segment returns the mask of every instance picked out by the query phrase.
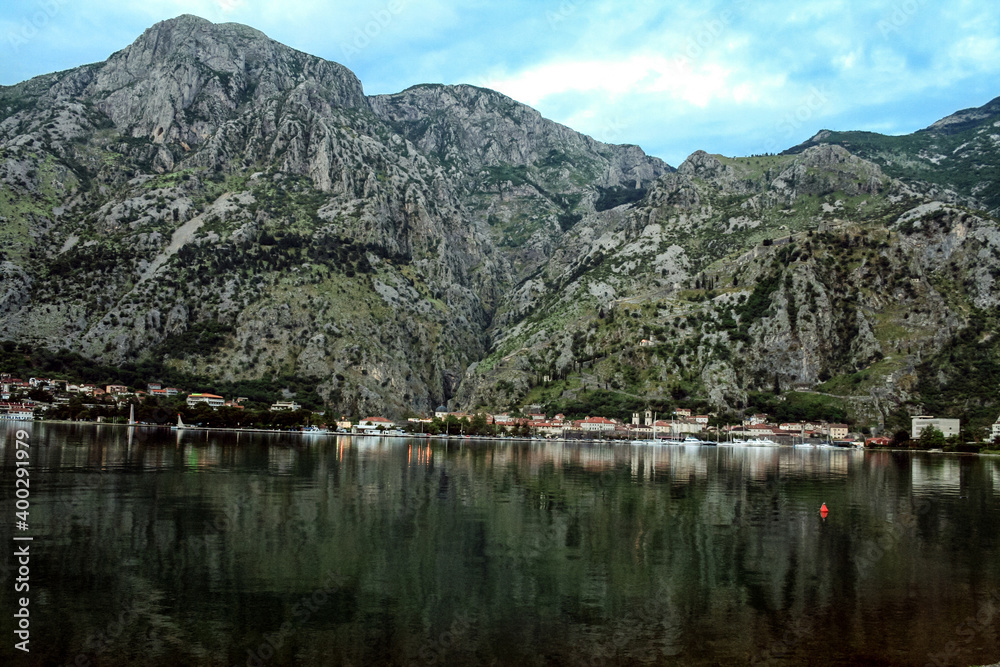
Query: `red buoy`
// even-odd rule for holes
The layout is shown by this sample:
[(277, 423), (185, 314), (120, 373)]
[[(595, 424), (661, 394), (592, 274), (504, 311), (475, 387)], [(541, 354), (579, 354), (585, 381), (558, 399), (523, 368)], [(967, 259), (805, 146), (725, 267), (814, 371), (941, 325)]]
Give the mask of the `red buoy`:
[(824, 518), (828, 515), (829, 511), (825, 503), (823, 503), (820, 510), (821, 516), (825, 517)]

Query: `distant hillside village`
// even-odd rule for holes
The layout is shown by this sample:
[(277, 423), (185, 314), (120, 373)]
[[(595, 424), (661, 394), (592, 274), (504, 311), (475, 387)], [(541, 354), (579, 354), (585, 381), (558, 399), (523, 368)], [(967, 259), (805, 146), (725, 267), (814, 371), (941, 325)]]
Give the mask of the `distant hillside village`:
[[(166, 408), (176, 408), (196, 423), (224, 428), (275, 425), (291, 428), (322, 427), (350, 433), (377, 432), (465, 435), (488, 435), (511, 434), (545, 438), (640, 440), (694, 437), (719, 441), (740, 440), (790, 445), (796, 442), (824, 441), (863, 446), (886, 446), (903, 444), (901, 435), (868, 437), (851, 431), (847, 424), (820, 422), (772, 423), (768, 414), (752, 414), (737, 424), (716, 424), (710, 415), (694, 414), (688, 408), (676, 408), (668, 418), (658, 418), (654, 412), (633, 413), (629, 422), (606, 416), (588, 416), (582, 419), (567, 419), (564, 414), (546, 415), (541, 405), (530, 405), (520, 412), (494, 414), (454, 412), (440, 405), (432, 415), (414, 416), (399, 422), (380, 416), (371, 416), (353, 421), (345, 417), (329, 418), (323, 412), (308, 411), (294, 401), (276, 401), (263, 411), (247, 411), (245, 397), (226, 398), (219, 395), (148, 383), (145, 391), (118, 384), (100, 386), (69, 381), (34, 377), (25, 380), (0, 372), (0, 420), (62, 419), (111, 423), (123, 422), (131, 407), (139, 406), (139, 422), (168, 424), (175, 415)], [(912, 417), (911, 441), (942, 445), (961, 436), (960, 420), (921, 415)], [(1000, 416), (983, 438), (988, 443), (1000, 442)]]

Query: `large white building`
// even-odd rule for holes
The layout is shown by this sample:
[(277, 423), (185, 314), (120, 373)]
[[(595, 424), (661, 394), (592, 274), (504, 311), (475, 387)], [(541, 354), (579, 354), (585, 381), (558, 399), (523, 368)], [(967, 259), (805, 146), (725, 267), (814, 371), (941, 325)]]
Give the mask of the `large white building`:
[(992, 426), (992, 430), (991, 439), (1000, 438), (1000, 417), (998, 417), (996, 421)]
[(932, 427), (938, 430), (946, 437), (957, 436), (960, 430), (960, 419), (937, 418), (924, 415), (926, 416), (913, 416), (911, 419), (911, 439), (918, 439), (922, 431), (927, 428)]
[(187, 398), (187, 406), (194, 406), (201, 402), (205, 403), (214, 408), (222, 407), (225, 403), (225, 399), (220, 396), (204, 393), (192, 393)]
[(359, 431), (367, 432), (376, 430), (380, 428), (385, 429), (391, 429), (395, 427), (395, 423), (385, 417), (369, 417), (360, 420), (355, 428)]
[(0, 420), (6, 420), (27, 421), (35, 419), (32, 407), (24, 404), (13, 403), (11, 404), (0, 405)]
[(580, 429), (587, 431), (614, 431), (616, 427), (615, 421), (600, 417), (588, 417), (580, 422)]

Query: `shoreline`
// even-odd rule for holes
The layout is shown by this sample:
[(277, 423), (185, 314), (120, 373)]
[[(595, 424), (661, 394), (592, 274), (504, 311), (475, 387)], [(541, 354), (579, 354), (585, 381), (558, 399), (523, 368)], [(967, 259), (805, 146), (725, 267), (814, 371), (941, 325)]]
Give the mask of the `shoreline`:
[[(576, 438), (554, 438), (499, 436), (433, 435), (417, 433), (368, 433), (333, 431), (321, 433), (307, 431), (254, 428), (185, 426), (181, 428), (172, 425), (158, 424), (101, 423), (88, 421), (54, 420), (7, 420), (11, 425), (37, 424), (60, 424), (161, 430), (179, 433), (187, 431), (278, 434), (291, 434), (316, 437), (361, 437), (404, 438), (448, 440), (473, 440), (568, 443), (583, 443), (617, 445), (635, 445), (637, 441)], [(1000, 450), (993, 450), (977, 452), (946, 452), (939, 449), (930, 450), (880, 447), (821, 447), (813, 445), (810, 449), (822, 449), (835, 451), (890, 452), (938, 454), (964, 456), (1000, 456)], [(696, 446), (722, 446), (734, 449), (796, 449), (793, 445), (779, 445), (771, 447), (734, 445), (719, 443), (700, 444)], [(655, 443), (655, 446), (689, 446), (683, 443), (664, 443)], [(652, 443), (640, 442), (637, 444), (648, 445)], [(988, 667), (1000, 667), (999, 663)]]

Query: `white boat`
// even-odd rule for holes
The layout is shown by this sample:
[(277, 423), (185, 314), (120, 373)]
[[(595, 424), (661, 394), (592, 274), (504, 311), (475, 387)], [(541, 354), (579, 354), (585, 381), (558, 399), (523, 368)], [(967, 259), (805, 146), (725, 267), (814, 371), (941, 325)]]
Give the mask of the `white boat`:
[(745, 444), (749, 446), (776, 447), (779, 444), (767, 438), (752, 438), (747, 440)]
[(171, 430), (181, 430), (186, 428), (186, 426), (183, 422), (180, 413), (178, 413), (177, 425), (171, 426)]
[(329, 434), (332, 432), (328, 429), (323, 429), (316, 426), (306, 426), (302, 428), (302, 434), (315, 435), (322, 435)]

